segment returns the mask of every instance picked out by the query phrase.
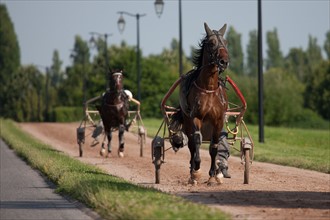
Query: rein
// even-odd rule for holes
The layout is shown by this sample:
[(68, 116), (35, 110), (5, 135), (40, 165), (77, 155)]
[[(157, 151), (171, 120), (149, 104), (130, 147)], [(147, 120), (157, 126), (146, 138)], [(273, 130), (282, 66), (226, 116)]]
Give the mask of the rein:
[(123, 107), (124, 103), (115, 104), (113, 105), (105, 103), (105, 105), (111, 107), (115, 107), (119, 108)]

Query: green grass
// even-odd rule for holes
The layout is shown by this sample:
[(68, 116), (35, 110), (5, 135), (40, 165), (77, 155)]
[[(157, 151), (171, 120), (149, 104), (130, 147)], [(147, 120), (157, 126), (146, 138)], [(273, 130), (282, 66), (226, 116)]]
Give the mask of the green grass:
[[(265, 138), (265, 143), (258, 143), (258, 126), (254, 125), (247, 125), (255, 145), (254, 150), (254, 160), (295, 167), (314, 170), (326, 173), (330, 173), (330, 130), (304, 129), (289, 128), (277, 127), (264, 127)], [(148, 134), (151, 138), (155, 135), (161, 123), (161, 119), (144, 119), (144, 123), (147, 128)], [(239, 155), (239, 152), (232, 150), (232, 155)], [(236, 149), (240, 147), (238, 141), (235, 145)]]
[(87, 165), (60, 152), (53, 149), (49, 146), (38, 141), (18, 128), (13, 121), (0, 119), (0, 135), (11, 148), (30, 165), (43, 173), (53, 182), (57, 185), (56, 191), (70, 196), (84, 203), (96, 211), (105, 219), (230, 219), (230, 217), (216, 209), (211, 208), (204, 205), (196, 204), (175, 196), (160, 192), (154, 189), (141, 187), (130, 183), (124, 180), (107, 174), (103, 171), (91, 165)]

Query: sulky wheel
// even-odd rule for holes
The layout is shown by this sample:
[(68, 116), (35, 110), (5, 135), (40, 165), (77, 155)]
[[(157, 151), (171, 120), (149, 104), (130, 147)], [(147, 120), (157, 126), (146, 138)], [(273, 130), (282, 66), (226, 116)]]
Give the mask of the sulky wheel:
[(145, 130), (143, 126), (139, 126), (138, 131), (139, 136), (140, 150), (140, 157), (143, 157), (143, 150), (145, 143), (145, 137), (146, 139), (145, 134), (146, 136), (145, 131)]
[(145, 143), (145, 135), (141, 135), (140, 138), (140, 157), (143, 157), (143, 150)]
[(157, 136), (153, 139), (152, 144), (153, 162), (155, 166), (155, 183), (158, 184), (160, 183), (160, 169), (162, 162), (162, 157), (164, 146), (164, 139), (158, 136)]
[(250, 152), (252, 148), (252, 143), (250, 139), (246, 137), (245, 137), (242, 142), (241, 150), (243, 151), (244, 163), (244, 184), (249, 184), (249, 175), (251, 162), (250, 159)]
[(244, 163), (245, 161), (244, 174), (244, 184), (249, 184), (249, 179), (250, 163), (250, 149), (244, 149), (244, 161), (245, 159)]
[(83, 144), (81, 141), (79, 144), (78, 142), (79, 148), (79, 157), (82, 157), (83, 155)]

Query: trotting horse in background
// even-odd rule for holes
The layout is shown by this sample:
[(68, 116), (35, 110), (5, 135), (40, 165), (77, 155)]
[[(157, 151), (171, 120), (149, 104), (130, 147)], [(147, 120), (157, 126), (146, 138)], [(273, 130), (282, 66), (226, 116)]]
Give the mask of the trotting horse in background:
[[(210, 142), (209, 151), (211, 158), (211, 164), (209, 172), (209, 184), (213, 183), (214, 178), (217, 183), (221, 183), (222, 174), (219, 165), (218, 151), (220, 147), (219, 140), (223, 128), (225, 115), (228, 105), (225, 84), (219, 79), (219, 75), (227, 68), (229, 61), (229, 57), (227, 49), (227, 43), (224, 38), (224, 34), (226, 30), (226, 23), (219, 31), (210, 29), (206, 23), (203, 24), (206, 32), (206, 37), (201, 41), (199, 50), (198, 50), (194, 59), (194, 64), (198, 67), (182, 76), (180, 86), (180, 110), (173, 115), (171, 119), (171, 125), (176, 124), (188, 136), (188, 146), (191, 154), (190, 165), (190, 175), (189, 184), (197, 184), (201, 176), (200, 169), (201, 160), (200, 155), (200, 147), (204, 136), (209, 136)], [(206, 127), (208, 132), (203, 132)]]
[(119, 158), (124, 156), (124, 131), (129, 129), (130, 124), (126, 124), (126, 120), (128, 116), (129, 104), (129, 99), (128, 95), (124, 92), (123, 87), (123, 75), (121, 71), (119, 72), (115, 72), (111, 75), (110, 80), (110, 90), (106, 91), (102, 98), (102, 105), (97, 107), (103, 122), (105, 134), (100, 153), (102, 157), (106, 152), (105, 147), (104, 148), (106, 136), (108, 140), (107, 148), (108, 152), (107, 157), (111, 152), (111, 147), (112, 131), (117, 130), (118, 128), (119, 143), (118, 154)]

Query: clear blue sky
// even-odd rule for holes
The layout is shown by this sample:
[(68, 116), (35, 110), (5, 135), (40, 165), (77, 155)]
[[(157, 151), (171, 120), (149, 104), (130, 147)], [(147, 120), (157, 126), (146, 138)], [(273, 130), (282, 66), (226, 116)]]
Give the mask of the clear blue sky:
[[(159, 19), (156, 15), (154, 5), (154, 0), (127, 0), (89, 1), (41, 0), (37, 1), (23, 0), (1, 0), (0, 2), (6, 5), (17, 35), (21, 51), (21, 63), (48, 66), (52, 64), (52, 55), (55, 48), (59, 51), (61, 60), (64, 62), (63, 67), (70, 65), (70, 51), (73, 47), (75, 35), (79, 35), (84, 39), (90, 39), (89, 32), (94, 31), (101, 33), (109, 33), (113, 34), (108, 40), (108, 44), (120, 44), (124, 39), (129, 45), (136, 46), (136, 21), (134, 17), (124, 16), (126, 25), (123, 35), (119, 33), (117, 23), (119, 16), (118, 11), (126, 11), (134, 14), (139, 13), (147, 13), (145, 17), (140, 18), (140, 45), (144, 56), (151, 54), (158, 54), (165, 48), (169, 48), (172, 38), (178, 38), (179, 29), (178, 20), (178, 0), (164, 0), (165, 4), (163, 13)], [(330, 29), (330, 0), (263, 0), (262, 4), (263, 22), (263, 33), (264, 51), (266, 51), (265, 38), (266, 32), (277, 28), (281, 49), (285, 56), (291, 47), (301, 47), (305, 49), (308, 43), (308, 35), (318, 38), (318, 44), (323, 47), (326, 32)], [(204, 0), (182, 0), (183, 49), (186, 54), (190, 54), (190, 46), (196, 46), (204, 33), (203, 23), (207, 22), (211, 29), (220, 29), (224, 23), (235, 28), (237, 32), (242, 34), (242, 45), (245, 54), (249, 31), (257, 29), (257, 0)]]

